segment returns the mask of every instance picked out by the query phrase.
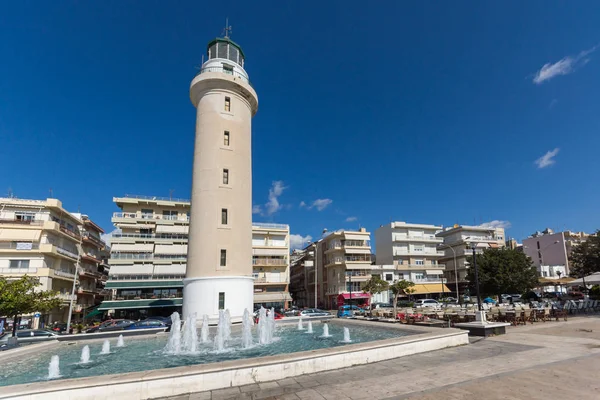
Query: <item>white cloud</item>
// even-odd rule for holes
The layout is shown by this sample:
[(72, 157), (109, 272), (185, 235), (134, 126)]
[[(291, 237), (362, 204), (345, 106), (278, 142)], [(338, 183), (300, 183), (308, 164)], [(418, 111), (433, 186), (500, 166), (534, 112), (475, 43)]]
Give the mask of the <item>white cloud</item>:
[(345, 221), (348, 222), (350, 222), (357, 221), (357, 217), (351, 216), (352, 217), (347, 217)]
[(307, 206), (307, 204), (303, 201), (301, 201), (299, 205), (300, 208), (303, 208)]
[(285, 207), (279, 203), (279, 198), (287, 187), (284, 185), (283, 181), (273, 181), (270, 190), (269, 188), (268, 202), (264, 206), (256, 205), (252, 206), (252, 214), (259, 214), (263, 216), (270, 216)]
[(101, 235), (101, 239), (108, 245), (110, 246), (113, 233), (114, 234), (120, 233), (122, 232), (120, 228), (119, 230), (118, 228), (110, 232)]
[(498, 220), (495, 220), (481, 224), (481, 227), (490, 228), (502, 228), (507, 229), (511, 227), (511, 225), (510, 221)]
[(313, 202), (309, 208), (309, 209), (314, 208), (315, 208), (319, 211), (321, 211), (328, 207), (333, 201), (330, 199), (318, 199), (314, 201)]
[(533, 83), (540, 84), (557, 76), (569, 74), (573, 72), (579, 67), (584, 65), (590, 60), (585, 57), (596, 50), (598, 46), (595, 46), (590, 49), (582, 51), (578, 54), (574, 56), (568, 56), (554, 63), (547, 63), (543, 65), (541, 69), (537, 71), (533, 79)]
[(308, 243), (308, 242), (312, 241), (312, 236), (308, 235), (304, 236), (297, 234), (291, 234), (290, 237), (290, 248), (291, 250), (295, 249), (304, 248)]
[(560, 149), (559, 148), (555, 148), (554, 150), (546, 152), (544, 155), (536, 160), (535, 163), (539, 169), (545, 168), (555, 163), (554, 157), (557, 155)]

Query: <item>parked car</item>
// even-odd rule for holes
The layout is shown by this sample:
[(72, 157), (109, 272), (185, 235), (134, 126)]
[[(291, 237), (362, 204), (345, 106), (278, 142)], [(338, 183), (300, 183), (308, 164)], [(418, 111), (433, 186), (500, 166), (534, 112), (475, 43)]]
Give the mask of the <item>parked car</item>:
[(364, 311), (359, 307), (355, 305), (343, 305), (338, 308), (337, 316), (338, 318), (345, 317), (349, 317), (353, 316), (355, 312)]
[(431, 299), (421, 299), (415, 301), (414, 304), (415, 307), (439, 307), (442, 305), (437, 300)]
[(453, 297), (446, 297), (441, 299), (438, 301), (445, 303), (457, 303), (458, 301), (459, 300)]
[(112, 320), (106, 321), (99, 325), (88, 329), (86, 333), (102, 332), (115, 331), (122, 330), (128, 326), (134, 323), (136, 321), (124, 319), (116, 319)]
[(372, 310), (376, 309), (389, 308), (393, 308), (393, 305), (388, 303), (373, 303), (371, 307)]
[(159, 328), (167, 329), (167, 325), (163, 322), (158, 320), (146, 319), (148, 320), (138, 321), (125, 327), (124, 329), (127, 330), (150, 329)]
[[(19, 343), (35, 342), (55, 339), (58, 335), (57, 333), (50, 330), (42, 329), (25, 329), (21, 330), (17, 330), (16, 335)], [(0, 343), (5, 343), (12, 335), (12, 331), (5, 331), (0, 337)]]
[(483, 303), (490, 304), (494, 304), (494, 305), (496, 304), (496, 300), (495, 300), (490, 297), (485, 297), (487, 298), (483, 299)]
[(144, 320), (157, 320), (164, 323), (166, 326), (170, 328), (172, 326), (172, 322), (171, 317), (155, 316), (153, 317), (148, 317)]
[[(67, 324), (65, 323), (58, 323), (53, 325), (50, 328), (48, 328), (54, 332), (61, 334), (67, 334)], [(73, 328), (70, 328), (69, 333), (73, 333)]]
[(319, 309), (315, 308), (310, 308), (301, 311), (300, 315), (304, 317), (313, 317), (328, 316), (332, 315), (330, 313), (324, 310)]

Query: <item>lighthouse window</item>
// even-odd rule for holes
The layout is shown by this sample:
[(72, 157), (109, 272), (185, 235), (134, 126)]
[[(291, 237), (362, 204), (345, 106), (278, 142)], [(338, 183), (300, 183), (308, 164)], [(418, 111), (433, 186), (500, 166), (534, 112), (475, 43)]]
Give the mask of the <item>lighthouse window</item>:
[(224, 144), (225, 146), (229, 146), (230, 144), (230, 135), (229, 131), (225, 131), (224, 134)]
[(225, 293), (223, 292), (219, 292), (219, 310), (221, 310), (225, 309)]
[(223, 184), (228, 185), (229, 183), (229, 170), (227, 169), (223, 169)]
[(223, 225), (227, 225), (228, 223), (228, 210), (226, 209), (222, 209), (221, 212), (221, 224)]
[(221, 267), (225, 267), (226, 265), (226, 251), (225, 249), (221, 249), (220, 252), (220, 265)]
[(223, 72), (227, 74), (233, 75), (233, 67), (223, 64)]
[(231, 110), (230, 97), (225, 97), (225, 111), (230, 112)]

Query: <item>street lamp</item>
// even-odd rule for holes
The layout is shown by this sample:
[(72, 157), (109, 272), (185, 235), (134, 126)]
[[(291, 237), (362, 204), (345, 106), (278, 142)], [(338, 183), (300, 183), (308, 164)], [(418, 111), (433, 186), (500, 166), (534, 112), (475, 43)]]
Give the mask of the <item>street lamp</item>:
[(474, 269), (475, 271), (475, 277), (476, 293), (478, 305), (478, 312), (482, 312), (481, 300), (480, 295), (479, 284), (478, 273), (478, 269), (476, 261), (476, 253), (477, 243), (475, 242), (471, 242), (470, 244), (470, 248), (472, 249)]

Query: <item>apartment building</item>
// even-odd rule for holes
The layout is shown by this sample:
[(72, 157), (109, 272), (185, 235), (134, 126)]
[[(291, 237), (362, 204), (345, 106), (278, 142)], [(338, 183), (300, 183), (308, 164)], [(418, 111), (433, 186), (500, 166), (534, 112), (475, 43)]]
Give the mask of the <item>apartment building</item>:
[(294, 249), (290, 255), (290, 281), (289, 290), (295, 306), (300, 307), (309, 307), (310, 305), (307, 292), (307, 276), (306, 269), (314, 267), (314, 261), (310, 258), (312, 257), (310, 253), (307, 249)]
[(289, 258), (289, 225), (284, 224), (264, 223), (252, 222), (252, 249), (253, 253), (252, 260), (254, 283), (254, 307), (264, 306), (266, 308), (288, 308), (289, 303), (292, 299), (289, 292), (290, 275)]
[(445, 280), (449, 288), (455, 293), (456, 276), (458, 278), (459, 290), (462, 292), (467, 283), (466, 278), (469, 266), (466, 260), (474, 252), (471, 248), (472, 243), (476, 243), (476, 253), (481, 254), (485, 248), (503, 248), (505, 245), (505, 233), (503, 228), (493, 228), (481, 226), (475, 226), (459, 225), (457, 224), (452, 227), (445, 228), (435, 235), (444, 240), (437, 248), (445, 253), (438, 261), (445, 264)]
[[(318, 299), (318, 304), (323, 307), (334, 309), (341, 305), (350, 301), (354, 304), (364, 304), (370, 302), (370, 295), (362, 291), (365, 282), (370, 279), (371, 257), (370, 234), (364, 227), (357, 231), (338, 230), (330, 234), (316, 244)], [(308, 277), (308, 292), (314, 296), (314, 267)]]
[(381, 272), (381, 278), (391, 283), (396, 280), (405, 280), (414, 282), (414, 295), (437, 296), (449, 292), (448, 288), (443, 285), (443, 278), (445, 267), (440, 261), (444, 256), (444, 252), (437, 249), (444, 240), (435, 235), (442, 231), (442, 226), (423, 224), (409, 223), (398, 221), (380, 227), (375, 231), (376, 245), (376, 254), (379, 265), (373, 266), (372, 274)]
[(78, 276), (79, 281), (76, 290), (77, 300), (73, 310), (73, 315), (74, 319), (79, 319), (86, 316), (93, 308), (101, 303), (107, 294), (105, 287), (104, 287), (108, 277), (107, 253), (106, 244), (100, 237), (105, 231), (90, 219), (88, 215), (77, 213), (72, 214), (82, 222), (78, 227), (82, 238)]
[(543, 231), (534, 233), (528, 238), (523, 240), (523, 250), (525, 254), (531, 258), (541, 276), (544, 276), (544, 272), (550, 277), (559, 277), (555, 274), (560, 270), (562, 276), (563, 269), (553, 267), (564, 267), (564, 273), (569, 274), (569, 258), (573, 249), (588, 238), (589, 234), (582, 232), (565, 231), (561, 232), (554, 232), (552, 229), (548, 228)]
[[(187, 199), (164, 198), (153, 196), (127, 196), (112, 199), (121, 211), (113, 213), (112, 222), (119, 231), (112, 234), (110, 257), (110, 275), (105, 288), (111, 290), (111, 299), (103, 302), (99, 310), (107, 311), (116, 317), (140, 318), (158, 315), (168, 316), (175, 311), (181, 312), (183, 297), (183, 280), (186, 274), (190, 203)], [(289, 294), (289, 225), (253, 223), (253, 258), (247, 262), (252, 263), (254, 280), (254, 302), (256, 306), (286, 307), (291, 298)]]
[(85, 301), (77, 296), (71, 296), (74, 280), (81, 285), (87, 279), (78, 280), (76, 272), (79, 258), (82, 253), (82, 236), (78, 227), (85, 225), (83, 221), (63, 208), (62, 203), (57, 199), (35, 200), (12, 198), (0, 198), (0, 274), (9, 278), (18, 278), (26, 274), (38, 277), (41, 284), (40, 290), (55, 290), (63, 301), (62, 306), (49, 312), (41, 317), (42, 322), (47, 324), (56, 321), (67, 321), (70, 300)]

